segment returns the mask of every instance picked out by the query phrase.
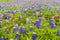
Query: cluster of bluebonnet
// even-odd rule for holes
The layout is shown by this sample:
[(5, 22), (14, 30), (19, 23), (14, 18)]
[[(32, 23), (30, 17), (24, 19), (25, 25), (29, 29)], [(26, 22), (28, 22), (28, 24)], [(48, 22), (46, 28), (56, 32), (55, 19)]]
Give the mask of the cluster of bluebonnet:
[(50, 25), (52, 28), (56, 28), (56, 25), (54, 23), (52, 18), (49, 19)]
[[(0, 18), (2, 18), (0, 19), (0, 28), (4, 30), (3, 32), (5, 32), (3, 34), (5, 33), (5, 34), (8, 34), (10, 37), (11, 35), (15, 35), (12, 38), (17, 38), (17, 40), (20, 40), (21, 39), (21, 34), (23, 34), (23, 35), (25, 34), (25, 35), (28, 35), (29, 34), (29, 32), (32, 32), (30, 36), (31, 36), (31, 38), (32, 40), (36, 40), (37, 37), (37, 34), (36, 33), (35, 30), (33, 31), (33, 29), (36, 27), (37, 29), (39, 29), (38, 31), (41, 29), (40, 27), (43, 27), (41, 26), (41, 22), (45, 22), (41, 20), (47, 20), (47, 19), (45, 19), (45, 15), (47, 15), (47, 14), (44, 14), (44, 8), (42, 8), (42, 6), (38, 5), (38, 6), (35, 6), (34, 5), (30, 7), (30, 6), (26, 8), (25, 6), (24, 7), (20, 7), (20, 10), (12, 10), (4, 13), (4, 10), (3, 13), (0, 14)], [(57, 26), (55, 25), (55, 23), (53, 22), (53, 18), (49, 17), (49, 22), (48, 22), (50, 27), (51, 26), (51, 28), (56, 28)], [(0, 40), (5, 40), (6, 39), (6, 37), (5, 37), (6, 35), (3, 35), (0, 37)], [(59, 35), (60, 36), (60, 30), (57, 31), (57, 35)], [(47, 7), (46, 12), (49, 10), (51, 11), (51, 9), (49, 9), (49, 7)], [(3, 7), (0, 6), (0, 9), (3, 9)], [(52, 14), (54, 16), (54, 14)], [(9, 35), (10, 33), (11, 35)], [(9, 38), (8, 36), (7, 38)], [(13, 39), (10, 39), (13, 40)], [(33, 11), (31, 12), (31, 11)], [(27, 28), (29, 28), (27, 29)], [(40, 36), (38, 35), (38, 36)], [(59, 24), (60, 25), (60, 24)], [(8, 25), (8, 26), (7, 25)], [(1, 30), (2, 31), (2, 30)], [(40, 32), (39, 32), (40, 33)], [(11, 33), (12, 33), (12, 34)], [(1, 35), (1, 34), (0, 34)], [(3, 36), (3, 37), (2, 37)], [(28, 37), (28, 36), (27, 36)]]

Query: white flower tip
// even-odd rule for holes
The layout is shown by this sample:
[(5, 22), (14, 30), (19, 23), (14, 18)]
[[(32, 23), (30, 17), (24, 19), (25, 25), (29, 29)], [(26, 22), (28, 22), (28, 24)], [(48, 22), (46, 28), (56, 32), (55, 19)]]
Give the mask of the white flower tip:
[(33, 34), (36, 34), (34, 31)]
[(27, 11), (27, 8), (25, 8), (25, 11)]
[(16, 33), (19, 34), (19, 32)]
[(5, 38), (3, 36), (0, 38)]
[(12, 27), (15, 28), (17, 27)]
[(23, 28), (25, 28), (24, 25)]
[(36, 20), (39, 21), (39, 20), (40, 19)]
[(13, 40), (13, 38), (9, 39), (12, 40)]

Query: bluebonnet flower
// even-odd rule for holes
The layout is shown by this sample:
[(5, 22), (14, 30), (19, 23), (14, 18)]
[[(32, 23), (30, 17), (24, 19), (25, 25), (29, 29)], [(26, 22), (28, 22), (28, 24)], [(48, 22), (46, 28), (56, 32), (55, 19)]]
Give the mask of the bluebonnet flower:
[(40, 24), (41, 20), (37, 20), (35, 23), (36, 27), (39, 28), (40, 28)]
[(29, 30), (32, 31), (32, 26), (31, 27), (30, 25)]
[(15, 26), (13, 29), (13, 32), (16, 32), (17, 30)]
[(17, 8), (14, 12), (15, 14), (15, 12), (19, 12), (19, 10)]
[(20, 38), (20, 34), (18, 32), (15, 36), (16, 38)]
[(20, 27), (19, 32), (24, 33), (25, 33), (25, 27)]
[(5, 16), (5, 19), (8, 19), (8, 16)]
[(33, 13), (37, 12), (36, 11), (36, 7), (34, 10), (33, 8)]
[(56, 25), (51, 25), (52, 28), (56, 28)]
[(53, 22), (53, 20), (54, 19), (50, 18), (49, 22)]
[(2, 5), (1, 7), (0, 5), (0, 9), (3, 9)]
[(11, 14), (14, 14), (14, 11), (11, 11)]
[(9, 30), (7, 28), (6, 33), (9, 34)]
[(56, 26), (53, 22), (53, 19), (51, 17), (49, 21), (50, 22), (50, 26), (53, 28), (56, 28)]
[(5, 19), (9, 19), (8, 18), (7, 14), (3, 14), (3, 18)]
[(32, 37), (33, 40), (36, 40), (36, 34), (37, 33), (33, 32)]
[(36, 11), (40, 11), (40, 10), (39, 6)]
[(7, 16), (6, 12), (5, 14), (4, 12), (3, 16)]
[(60, 28), (57, 33), (58, 36), (60, 36)]
[(15, 27), (18, 27), (18, 24), (16, 24)]
[(2, 36), (1, 40), (5, 40), (4, 36), (3, 38)]

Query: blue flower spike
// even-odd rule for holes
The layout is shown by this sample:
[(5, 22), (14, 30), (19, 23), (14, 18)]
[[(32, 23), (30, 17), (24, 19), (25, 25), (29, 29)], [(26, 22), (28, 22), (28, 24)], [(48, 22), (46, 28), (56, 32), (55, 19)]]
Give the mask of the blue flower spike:
[(37, 20), (35, 23), (36, 27), (39, 28), (40, 28), (40, 21), (42, 20)]
[(14, 27), (13, 30), (14, 34), (17, 30), (16, 27)]
[(58, 36), (60, 36), (60, 28), (57, 33)]
[(30, 25), (29, 30), (32, 31), (32, 26), (31, 27)]
[(3, 37), (1, 37), (1, 40), (5, 40), (5, 38)]
[(9, 34), (9, 30), (7, 28), (6, 33), (7, 34)]
[(25, 33), (25, 27), (20, 27), (19, 32), (24, 33)]
[(17, 34), (15, 36), (16, 38), (20, 38), (20, 35), (17, 31)]
[(55, 22), (54, 24), (52, 17), (49, 21), (50, 22), (50, 26), (53, 28), (56, 28)]
[(34, 31), (32, 35), (32, 40), (36, 40), (36, 33)]

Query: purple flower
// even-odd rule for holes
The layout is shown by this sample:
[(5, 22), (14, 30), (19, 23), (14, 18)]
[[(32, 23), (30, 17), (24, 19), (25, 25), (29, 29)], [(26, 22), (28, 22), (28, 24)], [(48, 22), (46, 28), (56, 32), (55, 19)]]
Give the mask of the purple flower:
[(11, 11), (12, 14), (14, 14), (14, 11)]
[(40, 11), (40, 10), (39, 6), (36, 11)]
[(14, 36), (17, 38), (21, 37), (20, 36), (20, 34), (18, 33)]
[(5, 12), (3, 15), (3, 16), (7, 16)]
[(5, 16), (4, 19), (8, 19), (8, 16)]
[(50, 25), (52, 28), (56, 28), (56, 25), (52, 22), (51, 21)]
[(53, 19), (51, 17), (49, 21), (50, 22), (50, 26), (53, 28), (56, 28), (56, 26), (53, 22)]
[(6, 33), (9, 34), (9, 30), (7, 28)]
[(0, 9), (3, 9), (2, 5), (1, 7), (0, 5)]
[(37, 33), (33, 32), (32, 37), (33, 40), (37, 39), (36, 38), (36, 34)]
[(37, 20), (35, 23), (36, 27), (39, 28), (40, 28), (40, 24), (41, 20)]
[(5, 14), (3, 14), (3, 18), (6, 19), (8, 19), (8, 16)]
[(33, 12), (34, 14), (36, 11), (36, 9), (34, 9)]
[(13, 29), (13, 32), (16, 32), (17, 30), (15, 26)]
[(15, 12), (19, 12), (19, 10), (17, 8), (14, 12), (15, 14)]
[(55, 28), (56, 28), (56, 25), (53, 25), (50, 27)]
[(3, 38), (2, 36), (1, 40), (5, 40), (4, 36)]
[(53, 22), (53, 20), (54, 19), (50, 18), (49, 22)]
[(60, 28), (57, 33), (58, 36), (60, 36)]
[(26, 32), (25, 31), (25, 27), (20, 27), (19, 31), (22, 33)]
[(32, 26), (30, 26), (29, 30), (32, 31)]

